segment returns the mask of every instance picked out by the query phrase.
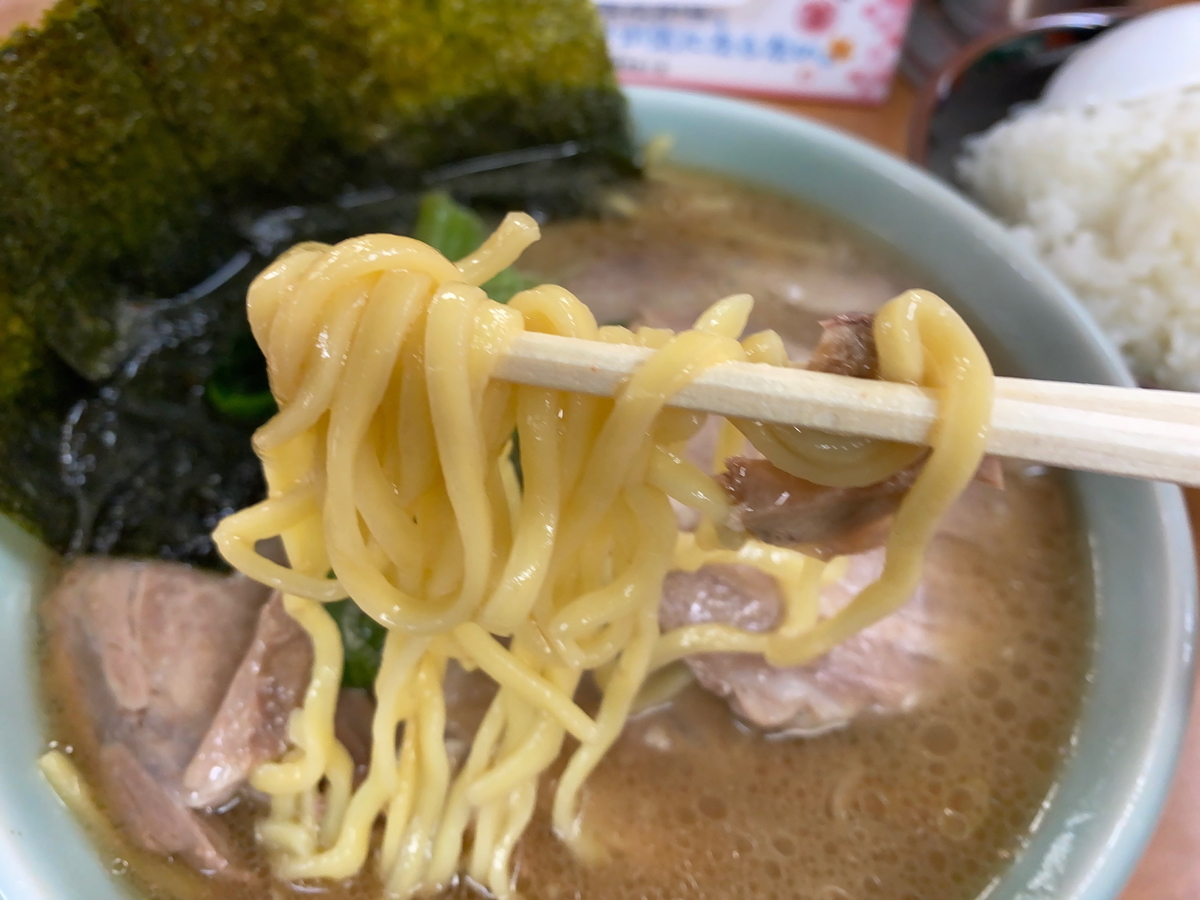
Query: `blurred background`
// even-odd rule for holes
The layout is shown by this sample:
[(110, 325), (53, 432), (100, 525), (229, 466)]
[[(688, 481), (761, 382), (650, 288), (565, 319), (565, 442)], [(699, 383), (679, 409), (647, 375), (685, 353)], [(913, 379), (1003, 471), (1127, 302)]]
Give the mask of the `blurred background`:
[[(608, 0), (597, 5), (605, 21), (611, 54), (625, 83), (673, 86), (730, 93), (827, 123), (929, 168), (948, 181), (955, 182), (953, 165), (967, 136), (984, 131), (1020, 105), (1037, 98), (1053, 72), (1082, 45), (1141, 14), (1169, 4), (1156, 0), (1096, 9), (1084, 0), (658, 0), (654, 3)], [(1193, 728), (1172, 799), (1153, 845), (1122, 900), (1187, 900), (1200, 897), (1200, 734), (1193, 714)], [(0, 0), (0, 32), (37, 23), (46, 0)], [(1194, 491), (1188, 493), (1195, 524), (1200, 504)]]
[[(598, 5), (607, 25), (611, 53), (625, 83), (670, 85), (735, 94), (823, 121), (903, 156), (909, 152), (910, 130), (936, 95), (939, 76), (988, 44), (1021, 33), (1039, 20), (1098, 8), (1085, 0), (653, 0), (606, 0)], [(48, 0), (0, 0), (0, 31), (36, 23)], [(1172, 0), (1143, 0), (1129, 5), (1104, 5), (1104, 15), (1119, 18), (1174, 4)], [(1058, 37), (1053, 60), (1061, 62), (1063, 45), (1073, 39)], [(1084, 33), (1093, 28), (1086, 14), (1080, 17)]]

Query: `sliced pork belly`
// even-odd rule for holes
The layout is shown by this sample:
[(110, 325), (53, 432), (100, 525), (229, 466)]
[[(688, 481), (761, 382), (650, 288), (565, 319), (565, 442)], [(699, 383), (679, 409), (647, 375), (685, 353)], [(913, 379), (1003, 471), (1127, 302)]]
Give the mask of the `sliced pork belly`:
[(261, 610), (252, 642), (245, 653), (216, 714), (183, 775), (182, 783), (188, 805), (197, 808), (215, 808), (228, 801), (258, 765), (282, 755), (288, 746), (287, 725), (290, 713), (301, 704), (311, 675), (313, 653), (311, 640), (301, 626), (285, 611), (281, 595), (276, 593)]
[(878, 355), (873, 332), (874, 315), (865, 313), (848, 313), (821, 320), (822, 334), (806, 366), (809, 370), (859, 378), (878, 379)]
[[(479, 670), (466, 671), (456, 660), (449, 660), (442, 683), (446, 707), (445, 742), (451, 770), (456, 770), (465, 760), (476, 732), (497, 690), (497, 684)], [(339, 694), (335, 718), (335, 735), (350, 755), (355, 765), (356, 786), (365, 777), (371, 760), (373, 719), (377, 704), (371, 692), (357, 688), (343, 688)]]
[(455, 660), (450, 660), (447, 665), (443, 685), (446, 708), (445, 741), (447, 752), (452, 770), (456, 770), (466, 759), (477, 731), (498, 689), (494, 681), (478, 669), (468, 670)]
[(271, 591), (243, 577), (225, 578), (175, 564), (88, 558), (71, 563), (49, 600), (50, 620), (62, 630), (61, 634), (96, 671), (81, 663), (77, 674), (89, 692), (98, 693), (96, 725), (121, 733), (153, 750), (155, 772), (177, 770), (189, 760), (214, 715), (253, 636), (258, 616)]
[[(726, 460), (726, 471), (718, 476), (733, 505), (737, 524), (756, 539), (780, 546), (795, 547), (822, 559), (865, 552), (883, 544), (890, 520), (923, 469), (925, 456), (881, 482), (854, 488), (825, 487), (783, 471), (764, 459), (744, 455)], [(823, 332), (806, 367), (811, 370), (859, 378), (878, 378), (878, 358), (873, 329), (874, 315), (851, 312), (820, 321)], [(1003, 488), (1000, 460), (988, 457), (982, 463), (975, 479)]]
[(131, 839), (145, 849), (164, 854), (181, 856), (201, 871), (241, 878), (245, 876), (224, 825), (213, 817), (198, 814), (183, 806), (174, 792), (166, 788), (161, 780), (150, 773), (126, 743), (118, 741), (103, 745), (99, 759), (106, 797)]
[(343, 688), (339, 693), (335, 714), (335, 736), (348, 752), (355, 766), (354, 781), (356, 787), (366, 776), (370, 762), (372, 742), (372, 725), (376, 709), (376, 702), (371, 692), (361, 688)]
[[(779, 546), (798, 547), (821, 559), (863, 552), (883, 544), (889, 521), (920, 472), (923, 460), (878, 483), (856, 488), (830, 488), (782, 471), (766, 460), (749, 455), (727, 459), (725, 472), (717, 476), (734, 507), (737, 524), (754, 538)], [(821, 335), (806, 366), (809, 370), (860, 378), (878, 378), (878, 355), (873, 332), (874, 314), (848, 313), (821, 320)]]
[(857, 488), (839, 488), (822, 486), (782, 471), (766, 460), (737, 457), (728, 459), (726, 471), (717, 478), (725, 488), (741, 527), (759, 540), (780, 546), (812, 546), (815, 554), (824, 558), (862, 551), (881, 544), (887, 528), (873, 529), (873, 525), (890, 519), (919, 474), (921, 465), (910, 466), (885, 481)]
[[(976, 630), (966, 610), (938, 590), (936, 576), (925, 583), (902, 609), (842, 644), (817, 661), (804, 666), (775, 668), (758, 655), (729, 653), (699, 654), (686, 660), (700, 685), (726, 699), (738, 717), (764, 730), (792, 734), (814, 735), (843, 726), (862, 714), (889, 714), (913, 708), (929, 693), (937, 690), (970, 646)], [(671, 572), (664, 583), (659, 622), (664, 629), (716, 621), (758, 633), (775, 629), (783, 617), (783, 600), (775, 579), (747, 566), (709, 565), (693, 573)], [(821, 589), (821, 615), (830, 617), (882, 572), (883, 550), (850, 557), (845, 575)]]
[[(68, 699), (67, 717), (79, 737), (81, 758), (97, 760), (96, 775), (102, 795), (130, 836), (147, 849), (180, 856), (206, 872), (235, 877), (247, 875), (242, 861), (233, 856), (221, 821), (188, 807), (226, 801), (231, 795), (228, 762), (219, 766), (220, 752), (242, 761), (265, 746), (278, 753), (277, 733), (307, 684), (310, 648), (295, 647), (297, 627), (268, 589), (242, 576), (223, 577), (171, 563), (85, 558), (72, 562), (47, 600), (43, 615), (53, 676), (65, 682), (58, 694)], [(212, 786), (200, 780), (185, 788), (185, 775), (204, 746), (203, 767), (215, 776)]]
[[(224, 577), (172, 563), (84, 557), (71, 563), (46, 601), (43, 613), (51, 678), (59, 681), (54, 694), (67, 699), (66, 720), (104, 800), (130, 838), (146, 849), (183, 858), (203, 872), (241, 879), (250, 877), (249, 867), (233, 851), (222, 819), (212, 814), (231, 802), (257, 766), (283, 754), (288, 747), (287, 726), (291, 713), (302, 703), (312, 671), (312, 640), (286, 610), (280, 595), (242, 576)], [(468, 672), (452, 660), (445, 675), (447, 748), (454, 766), (461, 764), (497, 686), (479, 671)], [(338, 698), (334, 731), (355, 762), (357, 783), (369, 766), (375, 701), (369, 690), (343, 689)]]

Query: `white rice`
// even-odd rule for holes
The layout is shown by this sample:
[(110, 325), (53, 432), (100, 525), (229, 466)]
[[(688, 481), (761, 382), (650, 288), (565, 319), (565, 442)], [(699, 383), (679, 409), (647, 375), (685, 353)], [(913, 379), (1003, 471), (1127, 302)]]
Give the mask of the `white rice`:
[(959, 162), (960, 177), (989, 209), (1005, 221), (1077, 295), (1124, 354), (1137, 376), (1164, 387), (1200, 391), (1200, 89), (1089, 109), (1047, 110), (1034, 107), (972, 140)]

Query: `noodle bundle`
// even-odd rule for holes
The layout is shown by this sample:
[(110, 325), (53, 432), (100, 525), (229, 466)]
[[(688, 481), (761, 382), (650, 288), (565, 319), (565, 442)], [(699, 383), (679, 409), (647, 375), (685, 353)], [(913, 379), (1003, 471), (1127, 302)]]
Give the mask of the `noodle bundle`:
[[(940, 389), (940, 412), (925, 467), (894, 518), (883, 576), (834, 617), (820, 620), (816, 591), (832, 569), (795, 551), (744, 540), (731, 527), (728, 499), (712, 476), (688, 460), (684, 448), (705, 417), (666, 407), (670, 397), (709, 367), (733, 360), (786, 365), (782, 342), (769, 331), (740, 340), (752, 305), (744, 294), (717, 302), (686, 332), (598, 325), (587, 307), (563, 288), (547, 285), (516, 294), (506, 306), (490, 300), (478, 286), (508, 267), (539, 234), (531, 217), (512, 213), (477, 252), (456, 263), (409, 237), (372, 235), (329, 246), (303, 243), (282, 256), (255, 281), (248, 296), (249, 323), (265, 355), (279, 413), (254, 436), (269, 488), (267, 500), (227, 517), (213, 535), (224, 557), (241, 572), (283, 592), (286, 609), (311, 637), (315, 659), (305, 701), (289, 722), (291, 751), (254, 772), (252, 785), (270, 797), (270, 811), (257, 830), (278, 875), (289, 879), (346, 878), (372, 861), (389, 893), (404, 897), (469, 877), (502, 898), (512, 894), (512, 851), (533, 816), (540, 775), (573, 743), (552, 799), (552, 823), (558, 835), (585, 859), (603, 853), (603, 835), (590, 834), (580, 813), (582, 785), (671, 663), (688, 654), (718, 650), (759, 653), (780, 666), (808, 661), (899, 607), (912, 594), (936, 520), (972, 478), (982, 455), (991, 401), (991, 369), (974, 336), (942, 300), (912, 291), (887, 305), (875, 321), (883, 377)], [(726, 625), (690, 625), (662, 634), (656, 613), (666, 572), (727, 558), (755, 565), (779, 578), (787, 603), (783, 624), (773, 633), (748, 633)], [(507, 383), (490, 377), (505, 348), (523, 330), (650, 347), (656, 352), (612, 399)], [(777, 466), (819, 484), (862, 485), (890, 476), (924, 450), (740, 421), (722, 432), (717, 466), (747, 438)], [(349, 754), (334, 736), (334, 714), (344, 655), (338, 628), (322, 604), (348, 597), (387, 630), (376, 693), (369, 771), (357, 787)], [(455, 769), (446, 748), (443, 679), (450, 663), (485, 673), (498, 687), (462, 765)], [(695, 534), (680, 534), (671, 499), (699, 510), (703, 522)], [(281, 535), (291, 568), (257, 555), (256, 541)], [(574, 699), (585, 678), (600, 689), (599, 707), (590, 716)], [(515, 439), (519, 448), (523, 483), (510, 458)]]

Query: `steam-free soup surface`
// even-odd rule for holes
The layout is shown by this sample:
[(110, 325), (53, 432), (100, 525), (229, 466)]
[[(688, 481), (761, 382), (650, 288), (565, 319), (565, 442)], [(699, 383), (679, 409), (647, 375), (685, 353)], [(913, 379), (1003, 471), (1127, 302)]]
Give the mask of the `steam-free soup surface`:
[[(945, 663), (949, 671), (915, 708), (892, 716), (861, 717), (847, 728), (809, 738), (768, 738), (738, 724), (723, 701), (695, 686), (632, 721), (588, 783), (583, 800), (584, 822), (606, 842), (606, 858), (587, 866), (575, 861), (549, 830), (543, 809), (517, 849), (515, 872), (518, 890), (528, 900), (725, 898), (843, 900), (862, 898), (967, 900), (977, 896), (1019, 850), (1068, 748), (1090, 646), (1090, 581), (1068, 492), (1057, 473), (1008, 464), (1005, 491), (974, 483), (944, 524), (925, 565), (945, 596), (952, 596), (972, 646)], [(791, 202), (684, 171), (664, 170), (635, 192), (613, 196), (611, 217), (550, 225), (522, 266), (564, 285), (593, 307), (600, 323), (637, 322), (681, 328), (719, 296), (745, 290), (759, 301), (750, 327), (778, 329), (795, 357), (803, 357), (820, 332), (818, 319), (838, 312), (875, 309), (898, 291), (921, 283), (882, 251), (841, 226)], [(205, 879), (178, 865), (158, 863), (110, 833), (98, 838), (115, 871), (147, 896), (188, 900), (257, 900), (307, 895), (317, 888), (333, 900), (379, 897), (381, 889), (369, 875), (347, 884), (291, 886), (269, 882), (251, 839), (258, 803), (247, 797), (228, 813), (262, 876), (242, 884)], [(61, 659), (48, 652), (45, 681), (52, 739), (69, 746), (85, 775), (93, 771), (75, 700), (61, 696)], [(466, 897), (473, 888), (463, 883), (452, 892)]]

